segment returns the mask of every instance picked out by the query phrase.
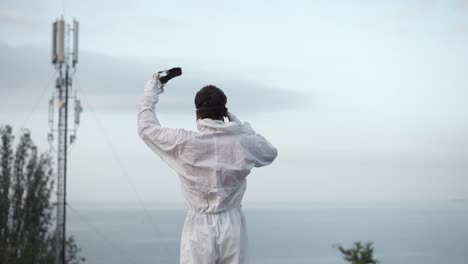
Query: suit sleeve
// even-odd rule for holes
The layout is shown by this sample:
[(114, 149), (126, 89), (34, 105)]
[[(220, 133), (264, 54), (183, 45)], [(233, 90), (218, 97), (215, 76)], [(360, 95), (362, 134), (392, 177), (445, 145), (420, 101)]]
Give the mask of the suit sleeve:
[(266, 166), (270, 164), (274, 161), (277, 156), (278, 152), (276, 148), (266, 139), (260, 134), (256, 133), (248, 122), (242, 122), (233, 114), (229, 112), (228, 116), (231, 122), (236, 122), (242, 126), (242, 132), (246, 138), (246, 142), (249, 159), (254, 163), (254, 167), (261, 167)]
[(254, 163), (254, 167), (261, 167), (269, 165), (274, 161), (278, 154), (277, 149), (266, 139), (262, 135), (256, 133), (247, 136), (250, 137), (251, 147), (249, 151)]

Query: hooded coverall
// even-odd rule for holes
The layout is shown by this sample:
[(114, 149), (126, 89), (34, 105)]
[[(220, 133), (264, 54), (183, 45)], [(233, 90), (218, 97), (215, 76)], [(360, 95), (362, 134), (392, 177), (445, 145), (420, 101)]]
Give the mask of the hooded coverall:
[(247, 122), (241, 123), (233, 114), (228, 113), (229, 122), (206, 118), (197, 120), (198, 132), (162, 127), (155, 114), (155, 105), (158, 101), (158, 95), (164, 91), (156, 78), (147, 82), (144, 91), (144, 95), (140, 102), (140, 107), (138, 115), (138, 133), (145, 143), (178, 174), (188, 206), (188, 211), (181, 236), (180, 263), (185, 264), (240, 264), (249, 263), (246, 227), (246, 222), (241, 207), (242, 199), (247, 186), (246, 177), (253, 167), (259, 167), (269, 165), (277, 157), (277, 149), (262, 136), (256, 133)]

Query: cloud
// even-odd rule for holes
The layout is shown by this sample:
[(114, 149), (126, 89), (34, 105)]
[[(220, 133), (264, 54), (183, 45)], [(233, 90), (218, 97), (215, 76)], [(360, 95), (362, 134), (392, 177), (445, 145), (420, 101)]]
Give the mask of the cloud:
[[(37, 31), (43, 31), (45, 25), (50, 26), (52, 20), (47, 16), (51, 10), (41, 2), (5, 1), (0, 2), (0, 29), (5, 33), (11, 34), (12, 33), (37, 33)], [(5, 38), (8, 36), (2, 36)]]
[[(271, 87), (267, 84), (258, 83), (243, 79), (241, 74), (230, 75), (221, 69), (214, 69), (194, 63), (166, 59), (162, 60), (152, 59), (119, 58), (90, 52), (81, 52), (78, 70), (74, 76), (73, 87), (85, 93), (89, 101), (96, 109), (110, 111), (135, 111), (139, 99), (142, 94), (144, 83), (156, 70), (165, 69), (175, 66), (181, 66), (184, 72), (183, 76), (170, 82), (167, 86), (161, 105), (167, 112), (182, 112), (193, 111), (193, 98), (196, 92), (205, 85), (210, 84), (216, 85), (223, 89), (228, 97), (228, 107), (238, 112), (251, 112), (278, 111), (301, 107), (308, 105), (307, 96), (297, 92)], [(50, 63), (50, 51), (42, 48), (26, 47), (14, 47), (0, 43), (0, 94), (2, 98), (1, 111), (20, 111), (27, 105), (32, 103), (39, 95), (54, 73), (53, 67)]]
[(468, 0), (453, 0), (453, 4), (456, 9), (464, 11), (468, 11)]
[(0, 24), (2, 28), (10, 28), (8, 29), (14, 28), (17, 30), (27, 30), (29, 31), (34, 25), (33, 21), (28, 17), (24, 16), (22, 16), (19, 14), (8, 9), (3, 9), (1, 10), (0, 11)]
[(454, 27), (454, 32), (458, 34), (462, 34), (459, 36), (466, 36), (463, 34), (468, 34), (468, 24), (460, 24), (462, 25), (458, 25)]

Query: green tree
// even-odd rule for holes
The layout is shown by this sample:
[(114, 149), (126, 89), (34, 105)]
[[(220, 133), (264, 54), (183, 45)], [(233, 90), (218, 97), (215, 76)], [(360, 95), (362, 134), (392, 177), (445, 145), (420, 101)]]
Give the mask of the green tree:
[(372, 244), (372, 242), (368, 242), (363, 246), (361, 242), (359, 241), (354, 243), (354, 247), (350, 248), (351, 249), (346, 249), (341, 246), (338, 246), (339, 251), (343, 254), (343, 258), (347, 261), (352, 264), (377, 264), (380, 262), (376, 260), (375, 260), (373, 255), (374, 251)]
[[(0, 145), (0, 263), (26, 263), (49, 264), (53, 263), (55, 258), (55, 243), (53, 225), (51, 196), (53, 188), (51, 157), (45, 153), (40, 154), (32, 141), (28, 131), (23, 131), (15, 150), (13, 146), (14, 137), (11, 126), (1, 126), (0, 131), (1, 140)], [(80, 250), (77, 246), (73, 237), (69, 237), (67, 241), (66, 249), (68, 254), (67, 259), (67, 264), (77, 264), (86, 260), (79, 256)]]

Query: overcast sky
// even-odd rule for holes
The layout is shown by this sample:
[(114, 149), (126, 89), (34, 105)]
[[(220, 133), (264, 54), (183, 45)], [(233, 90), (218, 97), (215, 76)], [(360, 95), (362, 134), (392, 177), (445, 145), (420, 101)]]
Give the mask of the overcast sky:
[(194, 93), (207, 83), (222, 87), (228, 97), (228, 108), (242, 120), (248, 121), (278, 148), (279, 156), (272, 166), (252, 170), (245, 202), (261, 201), (453, 199), (468, 198), (468, 0), (436, 1), (216, 1), (24, 1), (2, 0), (0, 6), (0, 123), (13, 125), (17, 134), (22, 126), (30, 128), (37, 145), (46, 151), (48, 130), (47, 117), (48, 101), (53, 91), (54, 69), (50, 63), (51, 22), (64, 13), (66, 21), (80, 20), (80, 59), (73, 81), (73, 92), (77, 91), (84, 108), (76, 144), (72, 148), (69, 159), (68, 195), (70, 201), (136, 201), (130, 181), (144, 201), (179, 202), (183, 200), (177, 176), (143, 144), (136, 132), (137, 104), (145, 82), (155, 71), (176, 66), (182, 67), (185, 74), (168, 85), (158, 107), (161, 123), (167, 126), (196, 129), (193, 102)]

